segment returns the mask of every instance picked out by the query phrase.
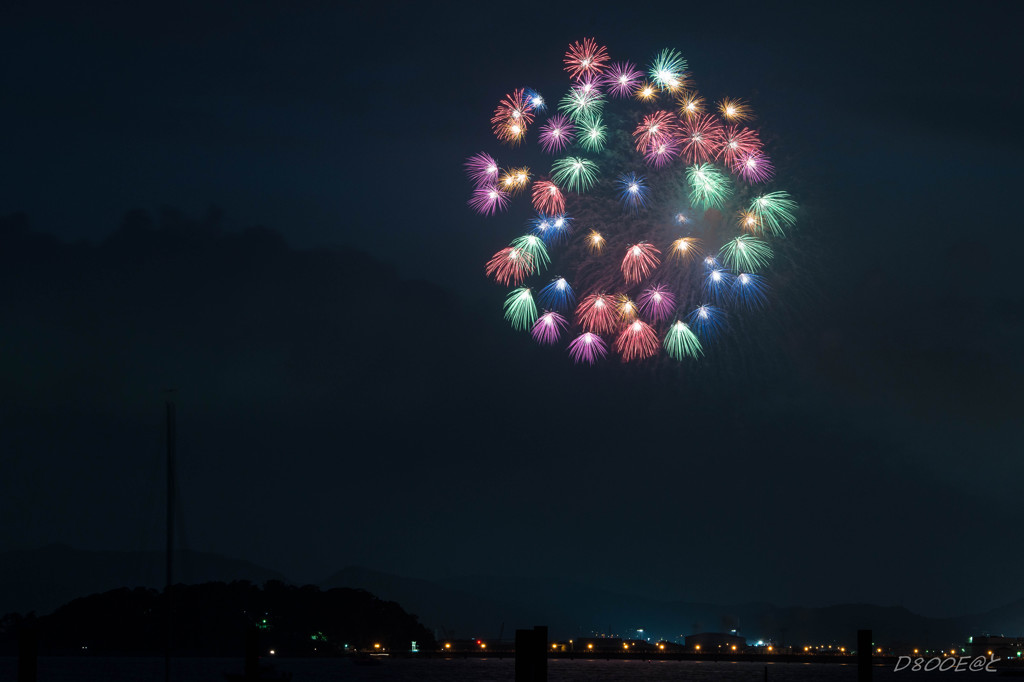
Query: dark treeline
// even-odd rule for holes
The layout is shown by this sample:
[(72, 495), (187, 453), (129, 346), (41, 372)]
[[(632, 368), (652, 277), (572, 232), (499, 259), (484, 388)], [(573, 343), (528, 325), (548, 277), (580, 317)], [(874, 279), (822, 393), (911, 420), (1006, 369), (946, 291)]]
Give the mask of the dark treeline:
[[(393, 651), (408, 651), (413, 640), (421, 647), (432, 648), (435, 643), (432, 634), (396, 603), (384, 601), (363, 590), (338, 588), (322, 591), (316, 586), (293, 587), (278, 581), (269, 581), (261, 588), (243, 580), (230, 583), (214, 582), (197, 585), (176, 585), (170, 593), (173, 621), (172, 652), (178, 655), (236, 656), (242, 654), (247, 630), (258, 628), (262, 646), (285, 656), (313, 656), (338, 654), (354, 648), (370, 648), (376, 644)], [(160, 591), (146, 588), (123, 588), (70, 601), (49, 615), (38, 618), (11, 613), (0, 619), (0, 653), (14, 655), (20, 631), (28, 627), (37, 628), (41, 654), (158, 655), (164, 651), (166, 632), (166, 598)]]

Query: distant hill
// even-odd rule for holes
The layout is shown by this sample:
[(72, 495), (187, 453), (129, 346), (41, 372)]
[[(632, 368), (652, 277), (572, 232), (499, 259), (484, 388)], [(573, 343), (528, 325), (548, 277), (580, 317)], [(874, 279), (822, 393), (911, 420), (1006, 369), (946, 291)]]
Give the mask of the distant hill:
[[(122, 587), (162, 587), (164, 583), (165, 553), (159, 552), (87, 551), (56, 544), (33, 550), (0, 552), (0, 614), (33, 612), (43, 616), (73, 599)], [(183, 550), (175, 553), (175, 582), (187, 583), (224, 582), (247, 580), (258, 586), (270, 580), (284, 580), (282, 574), (251, 563), (204, 552)]]
[(861, 604), (851, 604), (812, 608), (781, 607), (765, 603), (728, 605), (685, 602), (664, 602), (588, 588), (567, 581), (477, 576), (450, 580), (430, 581), (402, 577), (351, 566), (327, 578), (321, 586), (364, 588), (384, 599), (395, 600), (434, 630), (437, 637), (497, 637), (498, 633), (511, 640), (515, 629), (547, 624), (553, 637), (564, 638), (609, 632), (632, 637), (642, 627), (646, 636), (673, 639), (698, 631), (724, 631), (735, 629), (750, 641), (761, 639), (787, 645), (843, 644), (853, 646), (858, 628), (871, 628), (876, 642), (926, 647), (943, 647), (963, 643), (969, 636), (988, 633), (1024, 634), (1024, 598), (986, 613), (953, 618), (934, 618), (918, 615), (904, 608)]
[[(414, 641), (431, 650), (435, 643), (429, 632), (395, 602), (386, 602), (365, 591), (342, 588), (323, 591), (314, 586), (293, 587), (278, 581), (269, 581), (261, 588), (243, 580), (230, 583), (212, 582), (195, 585), (175, 585), (172, 592), (173, 619), (171, 641), (174, 654), (189, 656), (239, 656), (245, 649), (246, 631), (255, 633), (261, 647), (275, 649), (280, 655), (301, 657), (346, 654), (350, 648), (407, 651)], [(121, 588), (73, 600), (30, 624), (38, 633), (43, 655), (80, 654), (85, 647), (92, 655), (154, 655), (163, 652), (167, 634), (167, 601), (161, 590), (142, 588)], [(0, 619), (0, 654), (12, 655), (25, 622)]]

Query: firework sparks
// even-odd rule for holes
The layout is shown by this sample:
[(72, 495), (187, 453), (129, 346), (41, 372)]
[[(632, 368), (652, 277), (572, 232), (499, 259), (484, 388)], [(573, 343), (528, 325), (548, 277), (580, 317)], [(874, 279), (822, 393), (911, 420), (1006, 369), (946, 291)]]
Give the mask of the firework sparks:
[(704, 211), (711, 207), (722, 208), (726, 200), (731, 196), (732, 192), (728, 177), (711, 164), (705, 163), (700, 165), (688, 166), (686, 172), (687, 180), (690, 186), (690, 200), (693, 205), (700, 205)]
[(670, 316), (675, 307), (675, 296), (668, 287), (657, 285), (644, 290), (637, 299), (640, 313), (655, 323), (662, 322)]
[(494, 278), (498, 283), (505, 285), (517, 285), (522, 283), (528, 275), (533, 273), (533, 265), (531, 257), (520, 250), (510, 247), (506, 247), (495, 254), (488, 262), (485, 269), (486, 276)]
[(552, 180), (559, 185), (578, 193), (583, 192), (591, 188), (597, 180), (597, 164), (587, 159), (579, 157), (567, 157), (554, 162), (552, 169)]
[(646, 184), (646, 179), (631, 172), (620, 175), (616, 182), (620, 192), (619, 198), (627, 212), (636, 213), (647, 204), (649, 190)]
[(606, 294), (592, 294), (583, 298), (576, 309), (576, 318), (580, 327), (587, 331), (598, 333), (609, 333), (615, 330), (617, 326), (617, 319), (615, 309), (615, 301)]
[(489, 155), (485, 153), (480, 153), (467, 159), (464, 166), (471, 181), (478, 187), (489, 185), (494, 185), (497, 181), (499, 173), (499, 167), (497, 162)]
[(567, 328), (568, 323), (564, 317), (558, 313), (549, 311), (539, 316), (533, 326), (531, 333), (535, 341), (542, 345), (552, 345), (558, 342), (562, 332)]
[(584, 363), (592, 365), (598, 360), (604, 358), (607, 354), (607, 345), (601, 337), (591, 332), (585, 332), (576, 338), (569, 346), (568, 350), (571, 357), (577, 364)]
[(638, 283), (648, 276), (652, 270), (656, 269), (660, 263), (660, 251), (650, 243), (642, 242), (628, 247), (620, 268), (626, 281), (629, 285)]
[(782, 235), (785, 227), (794, 225), (796, 221), (794, 212), (797, 207), (796, 202), (790, 199), (788, 193), (781, 190), (756, 197), (752, 201), (749, 210), (758, 217), (760, 224), (776, 235)]
[(643, 78), (643, 73), (637, 69), (635, 65), (630, 62), (616, 62), (606, 71), (603, 83), (611, 95), (618, 98), (629, 98), (635, 91), (637, 86)]
[(538, 212), (550, 214), (555, 214), (564, 212), (565, 208), (565, 200), (564, 195), (558, 187), (553, 182), (542, 180), (534, 183), (532, 191), (532, 203), (534, 207)]
[(504, 304), (505, 318), (516, 330), (525, 330), (530, 328), (537, 319), (537, 310), (531, 291), (528, 287), (522, 287), (513, 290), (506, 299)]
[(541, 147), (545, 152), (552, 153), (561, 151), (575, 140), (575, 128), (564, 115), (557, 115), (552, 117), (544, 124), (540, 126), (540, 141)]
[(478, 213), (485, 215), (492, 215), (497, 211), (506, 209), (509, 202), (509, 194), (492, 185), (476, 188), (467, 204), (471, 207)]
[(690, 329), (688, 325), (681, 321), (676, 321), (667, 331), (663, 343), (665, 349), (669, 356), (676, 360), (680, 360), (684, 357), (690, 357), (696, 359), (703, 353), (700, 343), (697, 337)]
[(625, 327), (616, 340), (616, 350), (626, 362), (636, 359), (642, 359), (653, 356), (657, 353), (659, 345), (657, 335), (651, 326), (640, 320), (636, 320)]
[(584, 38), (582, 42), (577, 41), (571, 44), (564, 58), (565, 68), (572, 78), (578, 79), (586, 75), (599, 75), (606, 69), (609, 59), (606, 47), (599, 46), (593, 38)]
[(563, 277), (558, 277), (552, 281), (538, 292), (538, 299), (542, 305), (547, 308), (562, 311), (567, 311), (572, 305), (575, 299), (574, 293), (570, 284)]

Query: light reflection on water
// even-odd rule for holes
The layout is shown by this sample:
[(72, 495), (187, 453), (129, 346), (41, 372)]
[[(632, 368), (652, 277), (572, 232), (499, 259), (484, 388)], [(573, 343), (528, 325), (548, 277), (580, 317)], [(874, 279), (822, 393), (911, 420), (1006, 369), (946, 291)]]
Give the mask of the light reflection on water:
[[(491, 659), (391, 659), (381, 666), (357, 666), (345, 659), (284, 659), (277, 662), (279, 670), (292, 672), (294, 682), (514, 682), (514, 659)], [(740, 662), (553, 659), (548, 662), (548, 682), (676, 682), (712, 680), (762, 682), (765, 678), (766, 663)], [(163, 658), (52, 657), (39, 659), (38, 682), (159, 682), (164, 676)], [(854, 682), (857, 677), (856, 665), (783, 663), (767, 664), (769, 682)], [(224, 672), (241, 672), (241, 659), (194, 658), (172, 660), (172, 679), (176, 682), (224, 682)], [(880, 682), (908, 679), (917, 682), (950, 678), (939, 673), (897, 673), (886, 667), (875, 666), (873, 679)], [(17, 658), (0, 656), (0, 682), (17, 682)], [(967, 679), (978, 679), (969, 673)]]

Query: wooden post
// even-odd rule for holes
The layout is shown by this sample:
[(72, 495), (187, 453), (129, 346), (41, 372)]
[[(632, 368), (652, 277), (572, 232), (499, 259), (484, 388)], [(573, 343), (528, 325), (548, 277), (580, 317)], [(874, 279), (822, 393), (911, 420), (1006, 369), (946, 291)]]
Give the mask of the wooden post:
[(858, 682), (871, 682), (873, 676), (872, 659), (873, 651), (872, 630), (858, 630), (857, 639), (857, 654)]

